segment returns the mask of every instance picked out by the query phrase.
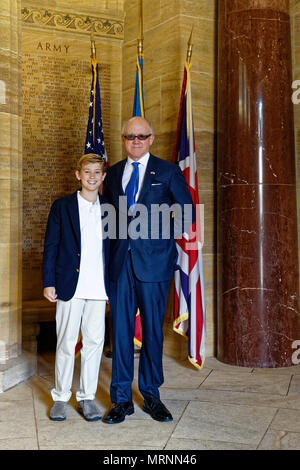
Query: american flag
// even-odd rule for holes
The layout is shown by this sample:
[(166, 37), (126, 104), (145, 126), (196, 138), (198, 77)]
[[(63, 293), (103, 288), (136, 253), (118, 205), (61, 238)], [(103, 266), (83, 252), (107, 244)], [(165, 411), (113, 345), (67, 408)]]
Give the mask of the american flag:
[[(189, 348), (189, 360), (198, 369), (203, 368), (205, 357), (205, 306), (201, 239), (199, 227), (199, 219), (197, 216), (189, 234), (185, 233), (181, 239), (176, 240), (180, 270), (175, 271), (174, 284), (174, 321), (173, 325), (174, 331), (188, 338)], [(199, 201), (197, 177), (194, 132), (192, 109), (190, 77), (190, 65), (186, 61), (184, 72), (176, 139), (173, 157), (173, 162), (178, 163), (186, 179), (198, 215)]]
[[(91, 58), (92, 72), (92, 80), (90, 96), (89, 113), (86, 138), (84, 154), (94, 153), (104, 158), (107, 166), (108, 163), (107, 154), (105, 149), (103, 132), (102, 121), (99, 76), (99, 66), (96, 58)], [(82, 346), (81, 335), (80, 333), (75, 348), (75, 357), (79, 356)]]
[(85, 146), (85, 154), (94, 153), (99, 155), (103, 157), (107, 161), (107, 154), (105, 149), (103, 131), (102, 123), (101, 106), (100, 92), (99, 79), (99, 65), (97, 59), (91, 58), (92, 66), (92, 82), (90, 95), (89, 114)]

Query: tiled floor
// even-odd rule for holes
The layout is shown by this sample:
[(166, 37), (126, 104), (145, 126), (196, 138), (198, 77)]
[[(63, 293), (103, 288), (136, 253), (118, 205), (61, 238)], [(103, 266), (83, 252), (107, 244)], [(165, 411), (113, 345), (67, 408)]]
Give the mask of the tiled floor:
[[(157, 423), (141, 410), (143, 402), (134, 381), (133, 394), (135, 405), (135, 413), (119, 425), (107, 425), (100, 421), (92, 423), (87, 422), (76, 412), (76, 403), (74, 395), (68, 405), (68, 419), (63, 422), (53, 422), (49, 420), (49, 412), (52, 402), (50, 395), (54, 377), (54, 354), (50, 353), (38, 356), (38, 375), (0, 395), (0, 450), (11, 449), (49, 450), (54, 449), (73, 450), (77, 449), (146, 450), (196, 450), (207, 449), (211, 450), (270, 449), (300, 449), (300, 365), (283, 369), (256, 369), (236, 367), (225, 365), (212, 358), (206, 359), (205, 367), (199, 372), (187, 361), (180, 362), (168, 357), (164, 358), (165, 383), (161, 388), (161, 398), (173, 414), (174, 421), (170, 423)], [(109, 391), (111, 360), (103, 355), (100, 373), (99, 386), (96, 399), (103, 413), (110, 407)], [(77, 359), (73, 386), (74, 392), (79, 381), (78, 377), (79, 363)], [(137, 370), (138, 358), (135, 365)]]

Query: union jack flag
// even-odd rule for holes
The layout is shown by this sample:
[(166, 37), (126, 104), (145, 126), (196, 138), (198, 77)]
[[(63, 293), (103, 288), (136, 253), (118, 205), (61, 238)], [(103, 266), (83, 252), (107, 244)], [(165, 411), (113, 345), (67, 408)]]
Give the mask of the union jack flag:
[(199, 200), (197, 178), (194, 131), (193, 122), (190, 77), (190, 65), (186, 61), (184, 71), (176, 138), (173, 157), (173, 162), (178, 163), (188, 184), (190, 193), (197, 211), (197, 219), (190, 230), (189, 234), (185, 233), (182, 238), (176, 241), (179, 258), (178, 259), (179, 270), (175, 271), (174, 284), (174, 317), (173, 330), (182, 335), (188, 337), (189, 347), (189, 360), (198, 369), (203, 368), (205, 357), (205, 306), (201, 239), (199, 214)]

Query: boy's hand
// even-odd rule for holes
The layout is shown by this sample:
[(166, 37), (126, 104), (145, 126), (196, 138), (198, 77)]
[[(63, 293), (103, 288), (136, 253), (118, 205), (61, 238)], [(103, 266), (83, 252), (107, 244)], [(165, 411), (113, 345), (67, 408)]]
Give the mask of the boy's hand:
[(51, 302), (57, 302), (57, 296), (55, 287), (45, 287), (43, 293), (44, 297), (50, 301)]

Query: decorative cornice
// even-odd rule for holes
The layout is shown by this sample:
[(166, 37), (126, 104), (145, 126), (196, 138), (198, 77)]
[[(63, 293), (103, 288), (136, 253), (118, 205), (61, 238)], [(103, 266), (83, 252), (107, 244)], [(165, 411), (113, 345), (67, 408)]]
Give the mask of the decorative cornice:
[(119, 39), (124, 39), (124, 21), (119, 19), (112, 19), (104, 17), (97, 17), (73, 13), (66, 13), (59, 11), (41, 8), (26, 6), (24, 6), (21, 11), (23, 24), (35, 27), (44, 27), (54, 29), (91, 34), (92, 31), (96, 35), (97, 35)]

